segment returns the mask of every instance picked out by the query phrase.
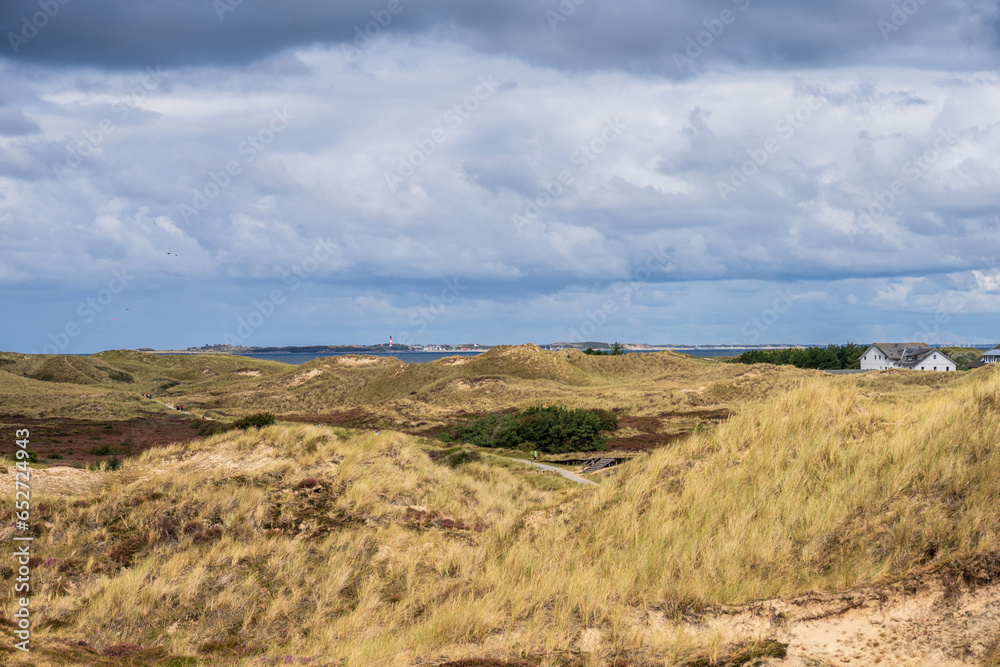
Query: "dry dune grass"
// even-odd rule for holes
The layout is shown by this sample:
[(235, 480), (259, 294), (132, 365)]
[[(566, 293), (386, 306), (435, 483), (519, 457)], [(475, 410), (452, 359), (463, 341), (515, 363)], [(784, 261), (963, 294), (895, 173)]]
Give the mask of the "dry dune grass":
[(162, 392), (171, 387), (183, 384), (189, 392), (204, 391), (204, 387), (222, 387), (255, 378), (283, 373), (295, 368), (286, 364), (227, 355), (167, 356), (124, 350), (98, 353), (92, 356), (0, 354), (0, 414), (16, 414), (34, 417), (52, 417), (123, 420), (135, 417), (151, 407), (140, 398), (145, 393)]
[(81, 384), (61, 383), (42, 381), (0, 370), (0, 414), (13, 414), (34, 417), (52, 417), (110, 419), (126, 419), (141, 413), (142, 401), (138, 393), (117, 391), (109, 387)]
[[(404, 429), (420, 422), (431, 428), (453, 420), (456, 412), (483, 412), (541, 404), (559, 404), (571, 408), (615, 408), (633, 415), (650, 415), (709, 407), (740, 407), (814, 376), (815, 372), (773, 366), (752, 370), (742, 366), (708, 362), (668, 352), (594, 358), (575, 351), (547, 352), (531, 345), (499, 347), (473, 358), (448, 358), (425, 364), (404, 364), (392, 358), (359, 357), (348, 363), (333, 359), (319, 359), (259, 381), (238, 380), (196, 386), (182, 385), (170, 390), (171, 397), (185, 404), (235, 415), (264, 410), (282, 414), (322, 414), (338, 410), (361, 408), (378, 418), (378, 422)], [(667, 424), (664, 431), (675, 432), (678, 426)], [(354, 363), (359, 359), (367, 359), (370, 363)], [(699, 390), (687, 391), (693, 384)]]
[[(478, 461), (453, 470), (435, 463), (407, 436), (392, 433), (341, 438), (328, 429), (300, 426), (226, 435), (143, 454), (94, 496), (48, 500), (36, 523), (42, 559), (55, 558), (57, 566), (37, 568), (35, 613), (46, 621), (36, 636), (50, 647), (59, 639), (85, 640), (97, 648), (130, 643), (214, 665), (226, 658), (259, 665), (256, 656), (295, 656), (335, 665), (415, 665), (478, 657), (527, 660), (533, 665), (702, 665), (767, 646), (768, 632), (784, 637), (779, 624), (739, 627), (706, 621), (739, 612), (720, 607), (817, 591), (835, 594), (1000, 555), (1000, 374), (985, 368), (940, 386), (906, 385), (903, 397), (872, 380), (811, 375), (715, 428), (624, 467), (598, 488), (548, 492), (527, 485), (509, 469)], [(981, 636), (968, 644), (967, 660), (985, 663), (990, 649)], [(802, 665), (825, 650), (802, 639), (797, 648)], [(952, 588), (957, 601), (972, 584), (959, 580)], [(995, 595), (984, 626), (998, 619)], [(910, 664), (937, 665), (927, 655)]]
[(428, 655), (494, 631), (495, 613), (465, 618), (475, 599), (465, 587), (488, 556), (503, 550), (505, 540), (517, 533), (522, 514), (562, 496), (528, 487), (503, 468), (470, 463), (460, 473), (433, 463), (408, 437), (397, 434), (340, 439), (327, 429), (275, 427), (258, 432), (220, 437), (146, 454), (109, 479), (99, 496), (48, 500), (38, 517), (41, 559), (56, 559), (57, 567), (37, 568), (35, 614), (61, 630), (37, 632), (41, 641), (68, 634), (101, 648), (123, 643), (158, 646), (172, 655), (197, 655), (212, 665), (213, 650), (256, 653), (255, 645), (267, 645), (269, 654), (337, 655), (353, 664), (400, 664), (417, 653)]
[[(33, 470), (30, 474), (30, 485), (35, 493), (44, 496), (56, 494), (63, 495), (83, 495), (91, 492), (106, 482), (106, 476), (97, 471), (85, 470), (64, 466)], [(0, 462), (0, 494), (14, 495), (16, 489), (17, 469), (15, 465), (8, 465)]]
[(853, 379), (817, 380), (767, 401), (760, 410), (743, 412), (705, 435), (695, 435), (671, 448), (654, 452), (645, 464), (603, 486), (590, 502), (591, 520), (570, 538), (584, 545), (597, 539), (625, 546), (614, 553), (594, 554), (596, 563), (622, 586), (621, 595), (652, 595), (680, 606), (740, 602), (767, 597), (798, 594), (811, 589), (834, 590), (884, 580), (929, 563), (942, 563), (976, 554), (1000, 552), (1000, 377), (983, 373), (955, 387), (904, 405), (869, 394)]

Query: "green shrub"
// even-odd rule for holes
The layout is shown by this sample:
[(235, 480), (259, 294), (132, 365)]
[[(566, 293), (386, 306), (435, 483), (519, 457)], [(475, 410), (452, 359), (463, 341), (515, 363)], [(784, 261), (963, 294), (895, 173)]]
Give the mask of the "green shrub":
[(234, 427), (238, 429), (245, 430), (252, 428), (262, 428), (266, 426), (274, 425), (276, 421), (275, 415), (269, 412), (263, 412), (247, 416), (235, 422)]
[[(121, 469), (122, 463), (117, 456), (114, 456), (106, 462), (105, 469), (108, 471), (115, 471)], [(87, 465), (87, 470), (96, 471), (100, 470), (101, 466), (100, 462), (95, 462)]]
[(88, 450), (91, 455), (99, 456), (116, 455), (123, 453), (118, 447), (112, 447), (108, 445), (101, 445)]
[(441, 461), (444, 464), (452, 468), (456, 468), (463, 464), (481, 460), (483, 456), (478, 452), (470, 451), (460, 448), (456, 448), (447, 451)]
[(589, 411), (596, 415), (600, 420), (601, 425), (600, 428), (601, 431), (615, 431), (618, 427), (618, 418), (616, 414), (609, 410), (605, 409), (593, 409)]
[(942, 348), (942, 351), (949, 355), (952, 360), (956, 362), (957, 370), (963, 371), (968, 370), (971, 363), (978, 359), (981, 353), (977, 350), (966, 349), (962, 348)]
[[(519, 449), (535, 449), (548, 453), (606, 450), (607, 439), (601, 436), (602, 424), (607, 423), (595, 412), (582, 409), (570, 410), (556, 406), (547, 407), (535, 406), (516, 414), (495, 413), (479, 416), (461, 423), (445, 431), (437, 437), (445, 441), (462, 442), (490, 448)], [(617, 418), (613, 426), (617, 427)]]
[(585, 355), (599, 356), (609, 355), (612, 356), (620, 356), (625, 354), (625, 347), (619, 342), (615, 342), (609, 351), (596, 350), (590, 346), (583, 351)]
[(128, 373), (111, 369), (103, 369), (108, 376), (113, 381), (131, 384), (135, 382), (134, 377)]

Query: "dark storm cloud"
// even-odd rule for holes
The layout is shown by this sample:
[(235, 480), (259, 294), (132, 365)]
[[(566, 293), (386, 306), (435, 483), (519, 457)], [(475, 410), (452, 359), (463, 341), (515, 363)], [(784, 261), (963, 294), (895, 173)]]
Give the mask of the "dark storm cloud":
[(995, 54), (998, 46), (997, 0), (954, 0), (950, 2), (857, 0), (807, 4), (797, 0), (679, 0), (671, 2), (650, 0), (512, 0), (501, 3), (484, 0), (365, 0), (348, 3), (289, 2), (267, 3), (256, 0), (176, 0), (169, 2), (110, 0), (8, 0), (0, 6), (0, 31), (4, 56), (56, 65), (89, 65), (110, 68), (140, 68), (156, 62), (166, 67), (244, 64), (287, 49), (317, 44), (369, 45), (364, 33), (401, 36), (424, 34), (464, 42), (485, 53), (506, 53), (537, 63), (567, 69), (624, 69), (681, 78), (708, 67), (762, 65), (776, 67), (849, 63), (878, 64), (889, 62), (964, 68), (963, 54), (986, 51)]

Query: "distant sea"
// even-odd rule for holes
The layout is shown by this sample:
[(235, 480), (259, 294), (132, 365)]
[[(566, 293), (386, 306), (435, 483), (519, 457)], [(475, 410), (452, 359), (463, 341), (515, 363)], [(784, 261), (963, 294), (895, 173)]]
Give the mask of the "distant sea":
[[(453, 351), (451, 352), (389, 352), (365, 353), (369, 356), (384, 357), (394, 357), (405, 363), (425, 363), (448, 357), (459, 356), (477, 356), (483, 352), (476, 351)], [(320, 358), (335, 356), (345, 356), (334, 354), (243, 354), (237, 356), (243, 356), (297, 365)], [(676, 350), (682, 353), (700, 357), (735, 356), (747, 351), (747, 348), (723, 349), (690, 349)], [(653, 351), (638, 351), (629, 353), (652, 353)]]
[[(364, 353), (364, 356), (389, 357), (394, 357), (406, 363), (425, 363), (452, 356), (478, 356), (481, 352), (466, 351), (466, 352), (458, 351), (454, 352), (401, 352), (387, 353), (383, 352), (371, 353)], [(347, 356), (343, 354), (248, 354), (236, 355), (259, 359), (268, 360), (297, 365), (317, 359), (336, 356)]]

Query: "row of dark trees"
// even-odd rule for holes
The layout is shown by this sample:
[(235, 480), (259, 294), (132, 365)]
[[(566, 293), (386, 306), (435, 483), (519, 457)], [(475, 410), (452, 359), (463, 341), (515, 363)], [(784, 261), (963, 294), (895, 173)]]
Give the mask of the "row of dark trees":
[(868, 349), (869, 345), (859, 345), (851, 342), (841, 345), (830, 345), (826, 347), (797, 348), (778, 350), (750, 350), (734, 358), (731, 363), (753, 364), (760, 363), (768, 363), (778, 365), (791, 365), (806, 369), (833, 370), (860, 369), (860, 356)]
[(596, 356), (608, 355), (615, 356), (620, 356), (625, 354), (624, 346), (619, 342), (615, 342), (610, 351), (595, 350), (594, 348), (589, 347), (584, 350), (584, 354)]

